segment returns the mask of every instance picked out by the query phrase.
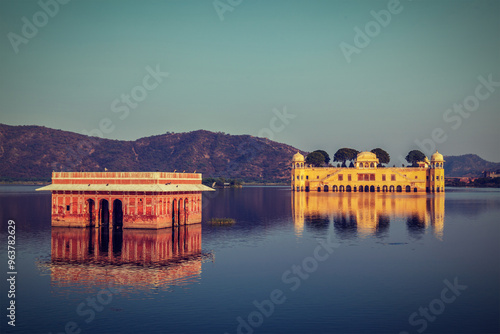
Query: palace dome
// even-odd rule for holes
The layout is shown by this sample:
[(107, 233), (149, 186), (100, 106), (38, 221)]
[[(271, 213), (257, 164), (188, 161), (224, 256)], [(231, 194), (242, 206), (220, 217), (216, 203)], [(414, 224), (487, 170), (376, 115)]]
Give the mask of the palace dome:
[(293, 159), (292, 157), (293, 162), (304, 162), (305, 160), (304, 156), (298, 152), (293, 156)]
[(443, 155), (441, 154), (436, 150), (436, 151), (431, 157), (431, 161), (444, 161)]
[(377, 160), (376, 154), (375, 154), (371, 152), (366, 151), (358, 153), (356, 160), (357, 161), (373, 161)]

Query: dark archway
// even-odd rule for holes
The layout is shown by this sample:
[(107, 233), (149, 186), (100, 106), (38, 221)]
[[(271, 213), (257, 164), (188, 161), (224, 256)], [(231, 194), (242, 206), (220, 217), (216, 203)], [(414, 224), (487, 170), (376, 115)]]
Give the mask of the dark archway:
[(359, 186), (359, 192), (363, 192), (364, 191), (364, 187), (363, 186)]
[(380, 192), (380, 186), (377, 186), (377, 190), (375, 191)]
[(172, 226), (176, 226), (175, 225), (177, 222), (176, 216), (177, 214), (177, 199), (174, 199), (172, 202), (172, 208), (171, 212), (172, 216)]
[(436, 192), (440, 192), (440, 188), (438, 187), (436, 187)]
[(415, 186), (414, 191), (415, 192), (419, 191), (418, 190)]
[(317, 192), (321, 192), (321, 187), (317, 187)]
[(346, 192), (351, 192), (351, 187), (352, 186), (348, 185), (346, 187)]
[(107, 200), (103, 199), (100, 202), (100, 225), (103, 226), (108, 226), (109, 224), (109, 203)]
[(94, 200), (90, 199), (87, 200), (87, 204), (88, 216), (87, 215), (88, 222), (88, 226), (94, 226), (95, 224), (96, 217), (95, 212), (95, 204)]
[(339, 189), (340, 192), (344, 192), (344, 187), (342, 184)]
[(388, 188), (385, 184), (382, 188), (382, 192), (387, 192), (388, 190)]
[(369, 192), (370, 190), (370, 188), (367, 184), (364, 189), (364, 192)]
[(329, 187), (330, 186), (326, 185), (324, 187), (324, 192), (328, 192), (329, 191)]
[(397, 192), (402, 192), (402, 188), (399, 184), (396, 189)]
[(178, 204), (178, 210), (177, 219), (178, 225), (181, 225), (184, 218), (184, 214), (183, 209), (184, 208), (183, 201), (182, 199), (179, 199)]
[(113, 202), (113, 212), (112, 216), (113, 216), (112, 222), (114, 228), (122, 228), (123, 226), (123, 214), (122, 201), (117, 199), (116, 198)]
[(405, 188), (406, 192), (411, 192), (411, 188), (409, 185), (405, 187), (407, 188), (406, 189)]
[(338, 188), (335, 184), (332, 188), (332, 189), (333, 192), (337, 192), (338, 190)]
[(189, 203), (187, 198), (184, 199), (184, 203), (183, 216), (184, 214), (183, 224), (186, 225), (188, 220), (189, 204)]
[(372, 186), (370, 186), (370, 192), (375, 192), (375, 188), (372, 184)]
[(392, 184), (389, 188), (389, 192), (394, 192), (394, 187)]

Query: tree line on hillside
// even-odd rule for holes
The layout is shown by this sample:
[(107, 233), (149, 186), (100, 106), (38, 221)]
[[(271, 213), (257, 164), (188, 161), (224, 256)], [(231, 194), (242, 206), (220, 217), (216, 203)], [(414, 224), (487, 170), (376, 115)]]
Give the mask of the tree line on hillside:
[[(354, 161), (360, 152), (358, 150), (350, 148), (341, 148), (333, 155), (333, 162), (337, 162), (336, 166), (330, 163), (331, 159), (328, 153), (323, 150), (316, 150), (308, 154), (305, 159), (305, 163), (316, 167), (326, 166), (337, 167), (354, 167)], [(425, 160), (425, 154), (418, 150), (412, 150), (407, 155), (405, 159), (412, 167), (417, 167), (417, 162)], [(384, 149), (376, 148), (371, 150), (379, 160), (379, 164), (378, 167), (383, 167), (390, 162), (390, 155)]]

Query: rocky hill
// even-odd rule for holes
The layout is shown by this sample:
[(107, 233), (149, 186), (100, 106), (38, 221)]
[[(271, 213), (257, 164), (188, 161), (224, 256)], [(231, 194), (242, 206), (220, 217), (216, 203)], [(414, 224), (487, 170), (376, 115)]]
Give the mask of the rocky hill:
[(453, 156), (445, 156), (445, 176), (450, 177), (477, 177), (482, 176), (482, 171), (494, 171), (500, 169), (500, 163), (496, 163), (487, 161), (481, 158), (475, 154), (465, 154), (467, 155)]
[[(238, 178), (247, 181), (274, 181), (289, 182), (290, 159), (298, 150), (288, 145), (248, 135), (232, 135), (201, 130), (185, 133), (169, 133), (143, 138), (133, 141), (120, 141), (87, 136), (75, 133), (38, 126), (12, 126), (0, 124), (0, 181), (44, 179), (49, 180), (53, 171), (140, 171), (172, 171), (201, 172), (206, 177)], [(488, 162), (473, 154), (458, 156), (447, 156), (445, 166), (446, 176), (480, 176), (483, 170), (500, 170), (500, 163)], [(331, 157), (335, 152), (330, 152)]]
[(201, 130), (185, 133), (171, 133), (128, 141), (112, 140), (86, 136), (75, 133), (38, 126), (12, 126), (0, 124), (0, 179), (7, 180), (49, 179), (52, 171), (138, 171), (172, 171), (201, 172), (205, 176), (239, 178), (248, 181), (288, 181), (290, 176), (290, 159), (298, 150), (288, 145), (248, 135), (232, 135)]

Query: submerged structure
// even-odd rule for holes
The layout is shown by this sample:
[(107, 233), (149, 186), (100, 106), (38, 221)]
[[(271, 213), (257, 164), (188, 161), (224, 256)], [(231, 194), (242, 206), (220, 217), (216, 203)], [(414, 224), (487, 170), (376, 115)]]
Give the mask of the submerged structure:
[(197, 173), (137, 172), (52, 172), (52, 184), (38, 189), (38, 191), (52, 191), (52, 226), (71, 227), (101, 227), (158, 229), (201, 222), (201, 191), (213, 191), (213, 189), (202, 184), (202, 175)]
[(430, 162), (427, 157), (422, 161), (417, 163), (419, 167), (379, 167), (379, 160), (373, 152), (359, 152), (352, 168), (342, 167), (312, 167), (306, 164), (304, 156), (298, 152), (293, 156), (291, 174), (292, 190), (298, 192), (308, 191), (317, 192), (409, 192), (444, 192), (444, 162), (443, 155), (436, 151), (432, 156)]

